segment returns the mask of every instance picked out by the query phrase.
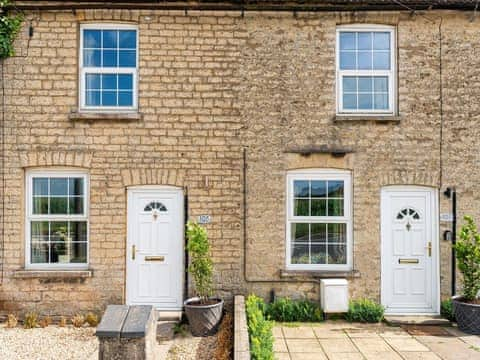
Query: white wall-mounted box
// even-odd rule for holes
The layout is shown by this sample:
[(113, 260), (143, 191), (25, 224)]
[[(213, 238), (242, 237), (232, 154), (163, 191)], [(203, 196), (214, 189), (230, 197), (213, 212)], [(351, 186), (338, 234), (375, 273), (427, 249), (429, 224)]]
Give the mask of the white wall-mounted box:
[(348, 291), (348, 283), (346, 279), (320, 279), (320, 291), (321, 307), (325, 313), (339, 313), (348, 311), (349, 296)]

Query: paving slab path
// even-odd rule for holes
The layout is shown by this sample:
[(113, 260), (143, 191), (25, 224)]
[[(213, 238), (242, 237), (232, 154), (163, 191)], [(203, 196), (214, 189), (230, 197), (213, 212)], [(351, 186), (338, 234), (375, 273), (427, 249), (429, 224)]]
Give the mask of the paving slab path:
[(383, 324), (353, 324), (342, 321), (327, 321), (320, 323), (276, 324), (273, 330), (275, 359), (286, 360), (394, 360), (480, 360), (480, 336), (474, 336), (463, 333), (454, 327), (432, 326), (414, 326), (394, 327)]

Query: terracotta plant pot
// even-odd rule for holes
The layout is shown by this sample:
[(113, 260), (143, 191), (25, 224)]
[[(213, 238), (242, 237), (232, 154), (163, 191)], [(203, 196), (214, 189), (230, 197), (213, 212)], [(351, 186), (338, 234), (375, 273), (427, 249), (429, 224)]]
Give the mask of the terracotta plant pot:
[[(224, 301), (218, 298), (209, 298), (209, 304), (199, 304), (200, 298), (195, 297), (186, 300), (184, 303), (185, 313), (189, 322), (191, 331), (194, 336), (206, 336), (215, 333), (222, 318)], [(214, 304), (210, 304), (213, 300)]]
[(470, 334), (476, 335), (480, 335), (480, 304), (474, 304), (463, 302), (463, 298), (459, 296), (452, 297), (453, 310), (459, 329), (464, 332)]

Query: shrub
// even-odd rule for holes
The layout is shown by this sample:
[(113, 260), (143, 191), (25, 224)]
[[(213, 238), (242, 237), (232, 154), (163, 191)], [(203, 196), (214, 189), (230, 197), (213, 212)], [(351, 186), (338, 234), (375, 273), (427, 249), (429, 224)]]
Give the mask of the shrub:
[(62, 316), (61, 315), (58, 326), (61, 327), (65, 327), (67, 325), (67, 321), (66, 317)]
[(9, 328), (15, 328), (17, 326), (18, 322), (18, 321), (15, 315), (13, 314), (8, 314), (6, 323), (6, 327)]
[(195, 286), (195, 290), (202, 303), (206, 302), (208, 298), (212, 293), (212, 286), (213, 264), (209, 253), (210, 247), (206, 230), (197, 223), (189, 221), (187, 224), (187, 234), (188, 242), (186, 248), (190, 257), (190, 263), (188, 267), (188, 271), (192, 275)]
[(79, 328), (83, 326), (85, 322), (85, 318), (84, 316), (80, 314), (76, 314), (76, 315), (72, 317), (71, 321), (74, 327), (78, 327)]
[(288, 322), (297, 322), (295, 321), (304, 322), (316, 322), (324, 320), (322, 310), (319, 305), (308, 300), (292, 300), (288, 298), (279, 298), (270, 304), (266, 305), (265, 313), (267, 318), (277, 321)]
[(453, 246), (456, 251), (457, 264), (459, 269), (463, 275), (463, 295), (465, 300), (470, 301), (475, 299), (480, 289), (480, 235), (473, 219), (471, 216), (464, 216), (465, 223), (461, 229), (459, 239), (455, 245)]
[(251, 350), (251, 356), (253, 360), (273, 360), (273, 336), (272, 332), (273, 322), (265, 319), (263, 311), (265, 309), (265, 305), (262, 299), (254, 295), (250, 295), (246, 301), (246, 311)]
[(98, 325), (99, 321), (99, 316), (94, 313), (90, 312), (88, 313), (87, 313), (85, 317), (85, 321), (87, 322), (89, 326), (94, 327), (95, 327)]
[(11, 4), (10, 0), (0, 0), (0, 59), (4, 59), (15, 54), (14, 48), (13, 44), (16, 36), (20, 29), (23, 18), (23, 16), (21, 13), (13, 14), (5, 9)]
[(452, 300), (450, 299), (446, 299), (448, 300), (443, 300), (441, 303), (441, 315), (445, 318), (451, 321), (455, 321), (455, 316), (453, 311)]
[(44, 328), (49, 326), (52, 322), (52, 320), (50, 316), (46, 316), (42, 318), (39, 322), (40, 327)]
[(38, 315), (37, 313), (32, 311), (33, 312), (28, 312), (25, 316), (24, 323), (24, 327), (25, 329), (29, 329), (36, 328), (38, 324)]
[(371, 300), (367, 299), (361, 299), (359, 300), (355, 300), (350, 302), (348, 311), (345, 316), (346, 320), (352, 322), (360, 322), (375, 323), (379, 322), (383, 320), (384, 310), (383, 306)]

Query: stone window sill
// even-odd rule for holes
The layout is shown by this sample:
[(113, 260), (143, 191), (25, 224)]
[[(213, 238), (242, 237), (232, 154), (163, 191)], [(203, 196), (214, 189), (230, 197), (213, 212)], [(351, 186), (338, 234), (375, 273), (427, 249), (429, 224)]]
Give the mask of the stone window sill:
[(337, 271), (315, 270), (286, 270), (284, 269), (280, 271), (280, 278), (306, 278), (310, 279), (315, 278), (315, 279), (330, 278), (359, 278), (362, 276), (358, 270), (342, 271)]
[(334, 122), (344, 122), (367, 121), (372, 121), (381, 123), (385, 122), (389, 122), (398, 123), (402, 120), (402, 117), (398, 115), (373, 115), (366, 114), (364, 115), (335, 115), (333, 119)]
[(21, 279), (47, 278), (61, 278), (68, 279), (66, 278), (76, 279), (80, 279), (89, 278), (93, 277), (93, 270), (28, 270), (22, 269), (14, 272), (14, 278)]
[(110, 121), (141, 121), (143, 118), (143, 114), (138, 112), (86, 112), (78, 111), (73, 109), (68, 116), (69, 120), (74, 121), (99, 121), (103, 120)]

